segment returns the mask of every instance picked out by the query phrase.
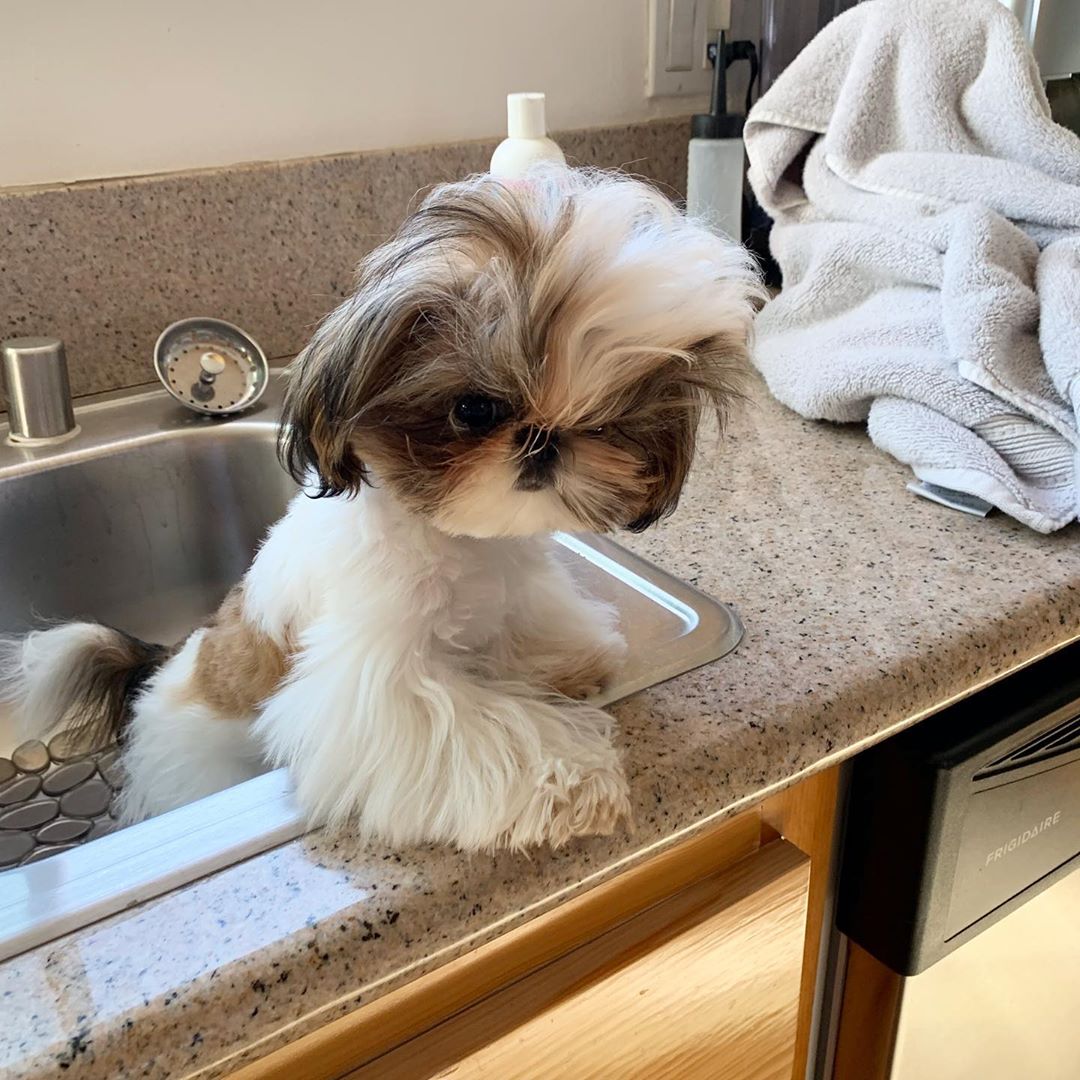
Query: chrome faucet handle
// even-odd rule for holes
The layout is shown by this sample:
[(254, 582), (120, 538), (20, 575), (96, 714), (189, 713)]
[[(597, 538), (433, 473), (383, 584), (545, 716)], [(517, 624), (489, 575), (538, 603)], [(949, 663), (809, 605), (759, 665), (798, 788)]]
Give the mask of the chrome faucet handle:
[(0, 351), (9, 417), (10, 441), (17, 443), (54, 442), (78, 431), (74, 418), (66, 360), (62, 341), (55, 338), (24, 337), (8, 339), (0, 344)]

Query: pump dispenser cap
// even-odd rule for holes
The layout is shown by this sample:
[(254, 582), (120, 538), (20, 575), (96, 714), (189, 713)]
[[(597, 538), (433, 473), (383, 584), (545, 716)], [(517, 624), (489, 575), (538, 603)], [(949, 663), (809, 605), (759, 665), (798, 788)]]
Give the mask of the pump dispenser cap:
[(720, 115), (708, 114), (696, 114), (691, 117), (691, 138), (722, 139), (741, 138), (745, 124), (745, 117), (735, 114), (725, 113)]
[(507, 95), (507, 125), (508, 137), (512, 139), (540, 139), (546, 137), (545, 94), (540, 92), (520, 92)]
[(747, 89), (746, 109), (749, 113), (752, 90), (758, 75), (758, 63), (756, 49), (751, 41), (727, 42), (725, 33), (721, 31), (717, 37), (709, 113), (695, 114), (691, 120), (691, 137), (695, 139), (726, 139), (741, 138), (745, 123), (745, 116), (727, 112), (727, 66), (735, 60), (748, 60), (750, 65), (750, 78)]

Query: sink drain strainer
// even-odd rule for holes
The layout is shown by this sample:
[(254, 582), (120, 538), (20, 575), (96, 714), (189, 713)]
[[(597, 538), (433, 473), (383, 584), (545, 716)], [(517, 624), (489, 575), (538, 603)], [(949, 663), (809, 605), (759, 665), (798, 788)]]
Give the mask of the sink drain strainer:
[(164, 330), (156, 343), (154, 353), (155, 368), (160, 379), (171, 395), (188, 408), (210, 415), (225, 415), (242, 411), (254, 405), (264, 392), (268, 381), (268, 364), (264, 352), (249, 334), (228, 322), (199, 316), (175, 322)]

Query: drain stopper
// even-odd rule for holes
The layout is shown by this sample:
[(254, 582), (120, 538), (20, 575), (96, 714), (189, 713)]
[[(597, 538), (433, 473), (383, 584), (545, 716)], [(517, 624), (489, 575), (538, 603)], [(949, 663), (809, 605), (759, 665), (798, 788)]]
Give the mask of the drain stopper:
[(228, 415), (252, 407), (264, 391), (268, 378), (268, 365), (264, 352), (249, 334), (228, 322), (206, 317), (182, 319), (163, 330), (155, 346), (154, 355), (155, 371), (169, 393), (188, 408), (210, 415)]

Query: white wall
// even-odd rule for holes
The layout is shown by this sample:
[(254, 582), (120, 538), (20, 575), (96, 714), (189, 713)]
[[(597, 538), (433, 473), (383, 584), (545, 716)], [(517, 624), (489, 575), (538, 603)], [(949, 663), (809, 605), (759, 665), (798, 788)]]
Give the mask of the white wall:
[(644, 95), (647, 0), (194, 0), (0, 0), (0, 41), (3, 45), (0, 111), (0, 186), (66, 181), (487, 136), (502, 132), (506, 91), (544, 89), (552, 128), (569, 128), (693, 112), (704, 103), (692, 98), (647, 100)]

